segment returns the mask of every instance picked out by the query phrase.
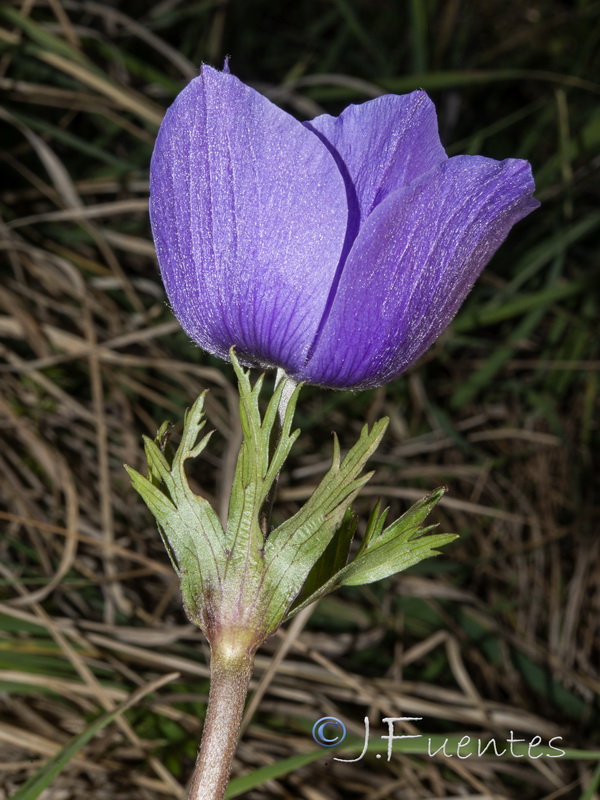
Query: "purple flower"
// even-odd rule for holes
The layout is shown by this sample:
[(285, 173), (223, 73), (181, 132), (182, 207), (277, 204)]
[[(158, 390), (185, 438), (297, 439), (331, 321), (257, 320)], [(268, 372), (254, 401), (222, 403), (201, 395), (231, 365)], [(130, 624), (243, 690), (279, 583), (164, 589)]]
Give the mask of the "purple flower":
[(292, 378), (328, 387), (365, 388), (381, 385), (405, 371), (434, 342), (455, 315), (477, 277), (515, 223), (540, 205), (532, 196), (534, 186), (529, 163), (514, 159), (499, 161), (477, 156), (447, 157), (440, 142), (434, 105), (424, 92), (384, 96), (346, 109), (338, 118), (323, 115), (303, 124), (228, 73), (203, 66), (201, 74), (184, 89), (167, 112), (159, 132), (151, 164), (151, 220), (161, 272), (172, 308), (186, 332), (204, 349), (225, 359), (232, 344), (246, 365), (282, 367)]

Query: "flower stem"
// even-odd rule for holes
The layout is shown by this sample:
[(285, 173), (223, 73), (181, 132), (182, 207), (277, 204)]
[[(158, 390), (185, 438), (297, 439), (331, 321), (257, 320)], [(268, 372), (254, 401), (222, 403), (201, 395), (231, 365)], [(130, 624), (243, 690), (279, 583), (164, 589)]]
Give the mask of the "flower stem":
[[(221, 608), (219, 618), (214, 620), (214, 628), (208, 637), (211, 642), (211, 680), (207, 711), (200, 748), (189, 792), (189, 800), (223, 800), (226, 790), (240, 732), (242, 718), (256, 650), (266, 636), (260, 620), (242, 625), (239, 619), (239, 598), (236, 594), (236, 600), (231, 607)], [(283, 382), (276, 418), (272, 426), (269, 459), (272, 457), (285, 430), (286, 413), (297, 384), (279, 369), (276, 381), (276, 386)], [(277, 486), (277, 476), (257, 513), (259, 524), (265, 540), (269, 534), (271, 510)]]
[(280, 427), (283, 427), (283, 425), (288, 404), (293, 393), (298, 383), (291, 378), (282, 370), (278, 368), (276, 376), (275, 387), (277, 387), (281, 381), (284, 381), (284, 385), (279, 405), (278, 412)]
[(222, 800), (226, 790), (238, 740), (241, 722), (253, 666), (254, 654), (246, 651), (235, 654), (222, 653), (215, 649), (211, 658), (211, 680), (207, 711), (200, 748), (190, 787), (189, 800)]

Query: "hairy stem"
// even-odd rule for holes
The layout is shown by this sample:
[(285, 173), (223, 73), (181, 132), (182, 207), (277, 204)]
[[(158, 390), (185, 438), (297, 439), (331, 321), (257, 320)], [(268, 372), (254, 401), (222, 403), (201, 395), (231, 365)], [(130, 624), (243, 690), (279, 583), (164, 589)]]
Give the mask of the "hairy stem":
[(246, 651), (235, 653), (229, 653), (214, 649), (211, 659), (211, 680), (207, 712), (202, 737), (200, 749), (190, 787), (189, 800), (222, 800), (226, 790), (239, 736), (241, 722), (253, 666), (254, 655)]

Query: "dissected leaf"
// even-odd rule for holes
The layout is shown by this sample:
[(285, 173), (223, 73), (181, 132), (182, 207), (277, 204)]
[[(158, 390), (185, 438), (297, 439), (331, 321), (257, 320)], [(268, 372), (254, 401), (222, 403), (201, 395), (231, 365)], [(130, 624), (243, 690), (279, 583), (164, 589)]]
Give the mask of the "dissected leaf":
[[(189, 486), (185, 470), (185, 461), (199, 455), (206, 446), (211, 433), (198, 440), (199, 434), (205, 424), (203, 409), (205, 394), (201, 394), (186, 415), (182, 439), (170, 465), (156, 440), (145, 438), (145, 448), (148, 462), (149, 478), (145, 478), (130, 467), (126, 467), (133, 485), (155, 517), (167, 550), (175, 568), (181, 579), (181, 589), (188, 613), (197, 618), (196, 608), (200, 597), (219, 585), (226, 563), (225, 535), (216, 513), (208, 501), (194, 493)], [(165, 433), (162, 427), (158, 437)]]
[(362, 486), (369, 480), (371, 474), (360, 475), (365, 464), (380, 442), (388, 423), (386, 418), (373, 425), (371, 430), (364, 426), (359, 440), (340, 463), (338, 442), (334, 440), (334, 454), (331, 468), (303, 507), (291, 518), (285, 522), (270, 535), (265, 547), (265, 573), (270, 596), (268, 610), (269, 620), (281, 620), (290, 605), (298, 595), (311, 570), (326, 548), (343, 520), (344, 515)]
[(423, 535), (414, 541), (389, 540), (381, 546), (371, 548), (359, 559), (354, 561), (341, 571), (338, 578), (338, 585), (360, 585), (377, 581), (402, 571), (425, 559), (439, 554), (438, 548), (457, 538), (457, 534), (438, 534), (436, 535)]
[(317, 591), (345, 566), (347, 562), (352, 542), (357, 526), (357, 516), (348, 508), (341, 524), (323, 553), (311, 570), (302, 588), (301, 593), (295, 601), (300, 604), (308, 597)]
[(446, 488), (440, 488), (416, 503), (403, 515), (384, 530), (383, 526), (387, 513), (386, 509), (379, 515), (379, 503), (372, 513), (367, 526), (367, 531), (362, 544), (353, 560), (337, 572), (311, 594), (303, 591), (302, 598), (294, 607), (290, 615), (296, 613), (303, 608), (343, 585), (360, 585), (374, 582), (397, 573), (425, 559), (439, 554), (437, 549), (456, 538), (456, 534), (430, 534), (436, 526), (422, 527), (422, 523), (432, 509), (439, 501), (445, 492)]
[(300, 386), (295, 388), (288, 400), (282, 421), (279, 415), (283, 393), (289, 388), (289, 379), (283, 378), (276, 387), (262, 419), (259, 407), (259, 397), (263, 382), (263, 375), (251, 386), (248, 372), (242, 369), (232, 348), (231, 357), (240, 390), (240, 415), (243, 432), (243, 439), (236, 467), (230, 500), (227, 529), (227, 547), (231, 552), (231, 564), (233, 568), (242, 569), (251, 562), (256, 570), (261, 559), (265, 533), (261, 528), (261, 510), (271, 491), (281, 468), (299, 434), (299, 430), (290, 431)]

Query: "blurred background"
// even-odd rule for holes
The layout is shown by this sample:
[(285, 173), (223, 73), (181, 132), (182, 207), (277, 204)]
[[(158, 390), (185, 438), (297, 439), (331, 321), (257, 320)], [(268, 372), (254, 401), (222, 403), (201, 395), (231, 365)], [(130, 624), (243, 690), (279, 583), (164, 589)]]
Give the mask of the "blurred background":
[[(253, 1), (9, 0), (0, 7), (0, 431), (0, 798), (7, 798), (73, 737), (97, 725), (87, 746), (67, 753), (59, 776), (42, 775), (27, 797), (160, 799), (182, 797), (200, 735), (207, 693), (207, 646), (183, 615), (175, 578), (150, 515), (130, 486), (122, 463), (145, 469), (140, 439), (170, 418), (176, 442), (184, 411), (202, 389), (209, 388), (208, 418), (217, 433), (190, 473), (195, 486), (221, 511), (240, 438), (231, 368), (190, 344), (166, 306), (147, 220), (148, 164), (163, 110), (204, 62), (220, 67), (229, 53), (232, 71), (302, 120), (386, 93), (426, 89), (437, 104), (442, 139), (450, 155), (464, 153), (531, 160), (542, 207), (515, 228), (479, 281), (450, 329), (408, 374), (381, 389), (355, 394), (305, 388), (296, 420), (303, 431), (281, 481), (276, 517), (291, 515), (327, 469), (333, 428), (348, 448), (364, 423), (387, 413), (392, 426), (371, 465), (378, 471), (355, 506), (363, 521), (379, 496), (396, 517), (425, 492), (446, 484), (450, 491), (434, 513), (442, 528), (461, 535), (441, 556), (383, 583), (338, 592), (268, 643), (259, 653), (251, 703), (229, 796), (317, 800), (450, 797), (591, 800), (600, 796), (600, 577), (598, 424), (600, 350), (599, 331), (600, 3), (592, 0), (301, 0), (294, 4)], [(382, 717), (423, 717), (396, 732), (451, 737), (542, 739), (570, 750), (564, 758), (430, 758), (422, 739), (395, 743), (393, 759), (381, 758)], [(320, 716), (338, 716), (349, 729), (345, 759), (359, 756), (366, 715), (371, 721), (373, 750), (357, 763), (340, 763), (312, 740), (311, 727)], [(142, 696), (114, 722), (105, 717), (138, 690)]]

